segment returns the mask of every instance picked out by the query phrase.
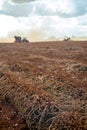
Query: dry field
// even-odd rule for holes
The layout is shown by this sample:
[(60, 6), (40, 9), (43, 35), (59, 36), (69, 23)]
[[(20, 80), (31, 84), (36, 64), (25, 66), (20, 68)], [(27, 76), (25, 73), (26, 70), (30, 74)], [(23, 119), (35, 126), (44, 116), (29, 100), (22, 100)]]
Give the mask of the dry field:
[(11, 43), (4, 44), (0, 44), (0, 130), (87, 130), (87, 42), (64, 41), (58, 42), (41, 42), (25, 44), (21, 43), (17, 43), (9, 44)]

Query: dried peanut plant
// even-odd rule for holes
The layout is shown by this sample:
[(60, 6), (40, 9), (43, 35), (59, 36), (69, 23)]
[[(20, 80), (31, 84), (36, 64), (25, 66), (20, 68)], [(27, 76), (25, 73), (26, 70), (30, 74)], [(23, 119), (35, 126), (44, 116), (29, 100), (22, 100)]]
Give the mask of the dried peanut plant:
[(87, 60), (86, 62), (87, 54), (87, 42), (79, 42), (71, 41), (67, 42), (61, 41), (63, 42), (53, 42), (33, 43), (25, 44), (19, 43), (9, 44), (0, 44), (0, 101), (5, 104), (12, 105), (17, 113), (20, 116), (21, 120), (25, 120), (26, 123), (29, 130), (86, 130), (87, 128), (87, 72)]

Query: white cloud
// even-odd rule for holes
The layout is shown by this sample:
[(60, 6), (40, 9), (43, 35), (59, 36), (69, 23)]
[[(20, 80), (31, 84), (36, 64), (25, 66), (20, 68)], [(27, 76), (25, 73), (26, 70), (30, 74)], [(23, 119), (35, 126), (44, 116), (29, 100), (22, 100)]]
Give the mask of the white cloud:
[(32, 5), (28, 3), (27, 5), (27, 3), (21, 4), (14, 4), (10, 3), (6, 0), (4, 0), (1, 6), (2, 6), (2, 9), (0, 10), (0, 14), (9, 15), (7, 16), (21, 17), (26, 17), (31, 13), (33, 9)]
[(32, 2), (37, 1), (35, 0), (9, 0), (9, 2), (17, 3), (21, 3)]
[[(59, 15), (57, 16), (63, 17), (65, 18), (78, 16), (83, 15), (86, 13), (87, 13), (87, 2), (85, 0), (81, 1), (83, 0), (41, 0), (43, 1), (37, 0), (20, 0), (22, 1), (18, 0), (3, 0), (2, 9), (0, 9), (0, 14), (11, 15), (11, 16), (20, 17), (26, 17), (33, 14), (41, 16), (47, 16), (45, 15), (50, 16), (48, 15), (52, 16)], [(2, 0), (1, 0), (1, 4), (2, 2)], [(13, 4), (14, 3), (16, 4)]]
[(0, 17), (0, 36), (7, 36), (9, 34), (7, 33), (13, 30), (17, 30), (16, 29), (20, 28), (21, 25), (20, 25), (14, 17), (2, 15)]
[[(81, 1), (83, 0), (41, 0), (43, 1), (37, 0), (20, 0), (22, 1), (18, 0), (3, 0), (3, 1), (1, 0), (0, 8), (1, 8), (0, 10), (0, 14), (11, 15), (11, 16), (20, 17), (26, 17), (33, 14), (36, 15), (43, 16), (47, 16), (45, 15), (50, 16), (48, 15), (52, 16), (59, 15), (57, 16), (63, 17), (65, 18), (78, 16), (83, 15), (87, 13), (87, 2), (85, 0)], [(16, 4), (13, 4), (14, 3)]]
[(72, 2), (69, 0), (61, 0), (63, 1), (59, 0), (58, 3), (59, 6), (58, 5), (57, 11), (59, 7), (59, 10), (59, 11), (63, 13), (70, 14), (68, 13), (73, 13), (74, 9), (73, 2)]
[[(8, 35), (9, 32), (12, 38), (15, 35), (19, 35), (17, 34), (24, 35), (25, 35), (29, 37), (30, 39), (30, 36), (32, 41), (33, 39), (33, 41), (38, 39), (38, 40), (42, 39), (42, 40), (46, 39), (51, 36), (61, 37), (59, 36), (64, 35), (62, 36), (67, 35), (71, 32), (68, 32), (77, 25), (77, 22), (75, 18), (70, 19), (70, 20), (61, 18), (57, 16), (48, 16), (50, 17), (46, 16), (45, 17), (39, 16), (34, 16), (26, 18), (25, 17), (23, 18), (16, 18), (9, 16), (11, 17), (7, 16), (2, 16), (1, 18), (2, 20), (0, 22), (0, 29), (1, 27), (0, 35), (2, 36), (4, 33), (4, 36)], [(34, 36), (35, 39), (31, 38)], [(6, 23), (4, 22), (7, 21)], [(6, 25), (4, 26), (1, 25)], [(36, 34), (36, 38), (35, 36)]]
[(2, 9), (3, 1), (4, 0), (0, 0), (0, 11)]
[(68, 35), (68, 36), (75, 35), (81, 36), (82, 35), (87, 35), (87, 4), (86, 0), (40, 0), (16, 0), (0, 0), (0, 37), (4, 36), (5, 37), (10, 35), (12, 37), (17, 34), (18, 35), (25, 35), (29, 37), (32, 41), (35, 40), (43, 40), (48, 38), (49, 37), (58, 37)]

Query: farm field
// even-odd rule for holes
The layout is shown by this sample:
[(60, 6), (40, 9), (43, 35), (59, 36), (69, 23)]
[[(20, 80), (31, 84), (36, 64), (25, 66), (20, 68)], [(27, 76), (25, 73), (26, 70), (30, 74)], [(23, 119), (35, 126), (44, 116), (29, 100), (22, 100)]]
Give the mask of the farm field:
[(87, 130), (87, 41), (57, 41), (55, 42), (34, 42), (26, 44), (22, 43), (1, 43), (0, 46), (0, 130)]

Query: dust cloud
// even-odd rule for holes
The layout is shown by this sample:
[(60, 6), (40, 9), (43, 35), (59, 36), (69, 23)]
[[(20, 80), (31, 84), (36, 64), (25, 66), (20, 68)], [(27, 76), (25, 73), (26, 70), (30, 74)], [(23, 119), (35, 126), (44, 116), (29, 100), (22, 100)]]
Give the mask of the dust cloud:
[(21, 31), (17, 30), (9, 33), (6, 37), (1, 37), (0, 39), (0, 43), (5, 42), (3, 43), (14, 42), (14, 36), (21, 36), (22, 38), (25, 37), (31, 42), (44, 41), (45, 40), (44, 37), (44, 32), (41, 32), (43, 31), (36, 29), (38, 30), (34, 30), (34, 29), (30, 31)]

